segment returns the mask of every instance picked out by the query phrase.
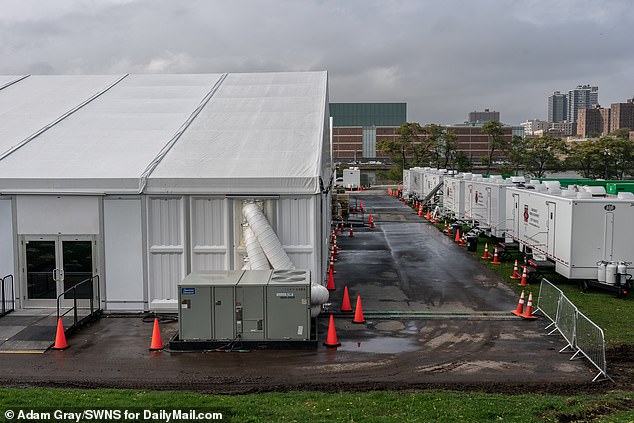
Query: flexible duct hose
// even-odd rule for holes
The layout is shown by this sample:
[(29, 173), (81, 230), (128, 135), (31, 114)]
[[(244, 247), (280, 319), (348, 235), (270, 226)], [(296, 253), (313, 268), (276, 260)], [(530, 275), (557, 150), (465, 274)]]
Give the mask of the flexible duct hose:
[(294, 265), (283, 248), (279, 239), (273, 230), (268, 221), (258, 206), (252, 202), (243, 203), (243, 214), (253, 232), (266, 256), (274, 269), (295, 269)]
[(251, 228), (247, 225), (243, 225), (243, 232), (245, 240), (247, 254), (249, 259), (249, 269), (254, 270), (267, 270), (271, 268), (264, 252)]

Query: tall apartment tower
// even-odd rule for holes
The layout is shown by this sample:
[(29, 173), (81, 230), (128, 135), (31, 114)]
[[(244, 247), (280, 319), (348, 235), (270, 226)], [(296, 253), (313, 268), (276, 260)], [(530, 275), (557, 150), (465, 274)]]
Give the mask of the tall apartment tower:
[(488, 121), (500, 121), (500, 113), (496, 111), (490, 111), (488, 108), (483, 111), (474, 111), (468, 113), (468, 123), (484, 123)]
[(567, 102), (568, 112), (568, 120), (572, 122), (577, 122), (578, 112), (579, 109), (589, 109), (598, 104), (598, 86), (582, 85), (578, 85), (575, 89), (569, 90)]
[(555, 123), (568, 121), (568, 102), (567, 95), (563, 94), (559, 91), (555, 91), (552, 95), (548, 97), (548, 122)]

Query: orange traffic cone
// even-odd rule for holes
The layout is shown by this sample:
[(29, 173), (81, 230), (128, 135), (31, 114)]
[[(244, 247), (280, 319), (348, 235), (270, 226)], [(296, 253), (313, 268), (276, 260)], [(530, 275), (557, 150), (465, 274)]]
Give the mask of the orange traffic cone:
[(492, 260), (491, 264), (497, 265), (501, 264), (501, 263), (498, 258), (498, 250), (496, 247), (494, 250), (493, 262)]
[(57, 350), (66, 350), (69, 346), (67, 343), (63, 326), (62, 318), (59, 316), (57, 326), (55, 342), (52, 349)]
[(490, 257), (488, 250), (488, 243), (485, 243), (484, 252), (482, 257), (480, 258), (483, 259), (489, 259)]
[(423, 211), (422, 204), (420, 204), (418, 208), (418, 213), (416, 214), (420, 217), (424, 216), (423, 215)]
[(362, 200), (359, 200), (359, 209), (361, 213), (364, 213), (364, 209)]
[(532, 307), (533, 309), (532, 302), (532, 292), (530, 292), (529, 295), (528, 300), (525, 311), (524, 312), (521, 316), (522, 318), (527, 319), (536, 319), (537, 317), (532, 314)]
[(523, 270), (520, 282), (518, 285), (521, 286), (527, 286), (527, 267), (525, 266), (523, 266)]
[(459, 246), (461, 247), (465, 247), (466, 245), (466, 236), (463, 234), (461, 238)]
[(427, 220), (431, 220), (432, 216), (431, 218), (431, 215), (429, 208), (425, 216), (425, 217)]
[(448, 229), (447, 221), (445, 219), (444, 224), (443, 232), (446, 233), (447, 233)]
[(155, 351), (162, 350), (164, 347), (161, 336), (158, 319), (159, 318), (155, 318), (154, 321), (151, 344), (149, 348), (150, 351)]
[(327, 286), (328, 291), (333, 291), (336, 289), (334, 283), (334, 269), (332, 265), (331, 265), (329, 269), (328, 277)]
[(524, 304), (524, 297), (525, 293), (524, 290), (522, 290), (518, 304), (516, 310), (511, 311), (512, 314), (522, 317), (521, 316), (523, 312)]
[(360, 294), (357, 298), (357, 300), (355, 310), (355, 314), (352, 323), (359, 324), (365, 323), (366, 321), (363, 314), (361, 299)]
[(349, 237), (354, 237), (354, 235), (352, 225), (351, 223), (349, 233)]
[(353, 310), (352, 311), (349, 295), (348, 287), (347, 284), (344, 288), (344, 291), (342, 303), (340, 310), (342, 312), (352, 312)]
[(370, 224), (374, 222), (372, 213), (370, 213), (368, 219), (368, 223)]
[(457, 228), (456, 230), (454, 242), (458, 243), (459, 241), (460, 243), (460, 229)]
[(520, 279), (521, 277), (521, 276), (518, 272), (518, 263), (517, 258), (514, 262), (513, 273), (510, 277), (512, 279)]
[(370, 229), (372, 229), (376, 228), (376, 226), (373, 220), (371, 223), (370, 221)]
[(338, 341), (336, 333), (336, 330), (334, 321), (334, 317), (331, 313), (330, 317), (328, 329), (328, 332), (326, 340), (323, 344), (325, 346), (329, 348), (335, 348), (341, 345)]

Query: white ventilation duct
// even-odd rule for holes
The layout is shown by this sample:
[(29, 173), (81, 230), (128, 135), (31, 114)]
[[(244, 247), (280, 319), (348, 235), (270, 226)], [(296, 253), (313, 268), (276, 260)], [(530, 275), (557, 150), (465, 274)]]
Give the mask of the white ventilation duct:
[(295, 269), (295, 267), (283, 248), (277, 236), (266, 218), (258, 206), (252, 202), (245, 202), (243, 205), (243, 214), (249, 225), (256, 237), (258, 242), (274, 269)]
[(256, 237), (249, 225), (243, 225), (243, 232), (248, 260), (249, 269), (254, 270), (269, 270), (270, 266), (265, 254)]

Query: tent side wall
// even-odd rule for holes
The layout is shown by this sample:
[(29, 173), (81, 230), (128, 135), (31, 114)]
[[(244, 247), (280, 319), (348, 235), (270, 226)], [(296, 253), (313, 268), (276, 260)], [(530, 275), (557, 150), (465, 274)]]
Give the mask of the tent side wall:
[(102, 289), (105, 301), (104, 308), (110, 311), (139, 311), (147, 309), (144, 290), (146, 277), (144, 262), (144, 247), (143, 200), (137, 196), (128, 198), (124, 197), (105, 198), (103, 203), (104, 229), (104, 269)]
[[(0, 197), (0, 278), (10, 274), (14, 276), (14, 284), (17, 284), (17, 276), (15, 272), (14, 248), (14, 235), (13, 212), (13, 202), (11, 197)], [(11, 295), (11, 291), (7, 285), (5, 288), (5, 299)]]
[(245, 200), (253, 200), (260, 204), (267, 219), (280, 239), (283, 247), (296, 267), (310, 270), (315, 280), (322, 275), (323, 234), (328, 232), (321, 226), (327, 221), (321, 217), (322, 206), (321, 194), (271, 197), (169, 196), (149, 196), (147, 202), (148, 284), (149, 308), (153, 310), (176, 310), (177, 284), (191, 271), (238, 270), (244, 265), (243, 259), (246, 254), (242, 234), (242, 205)]

